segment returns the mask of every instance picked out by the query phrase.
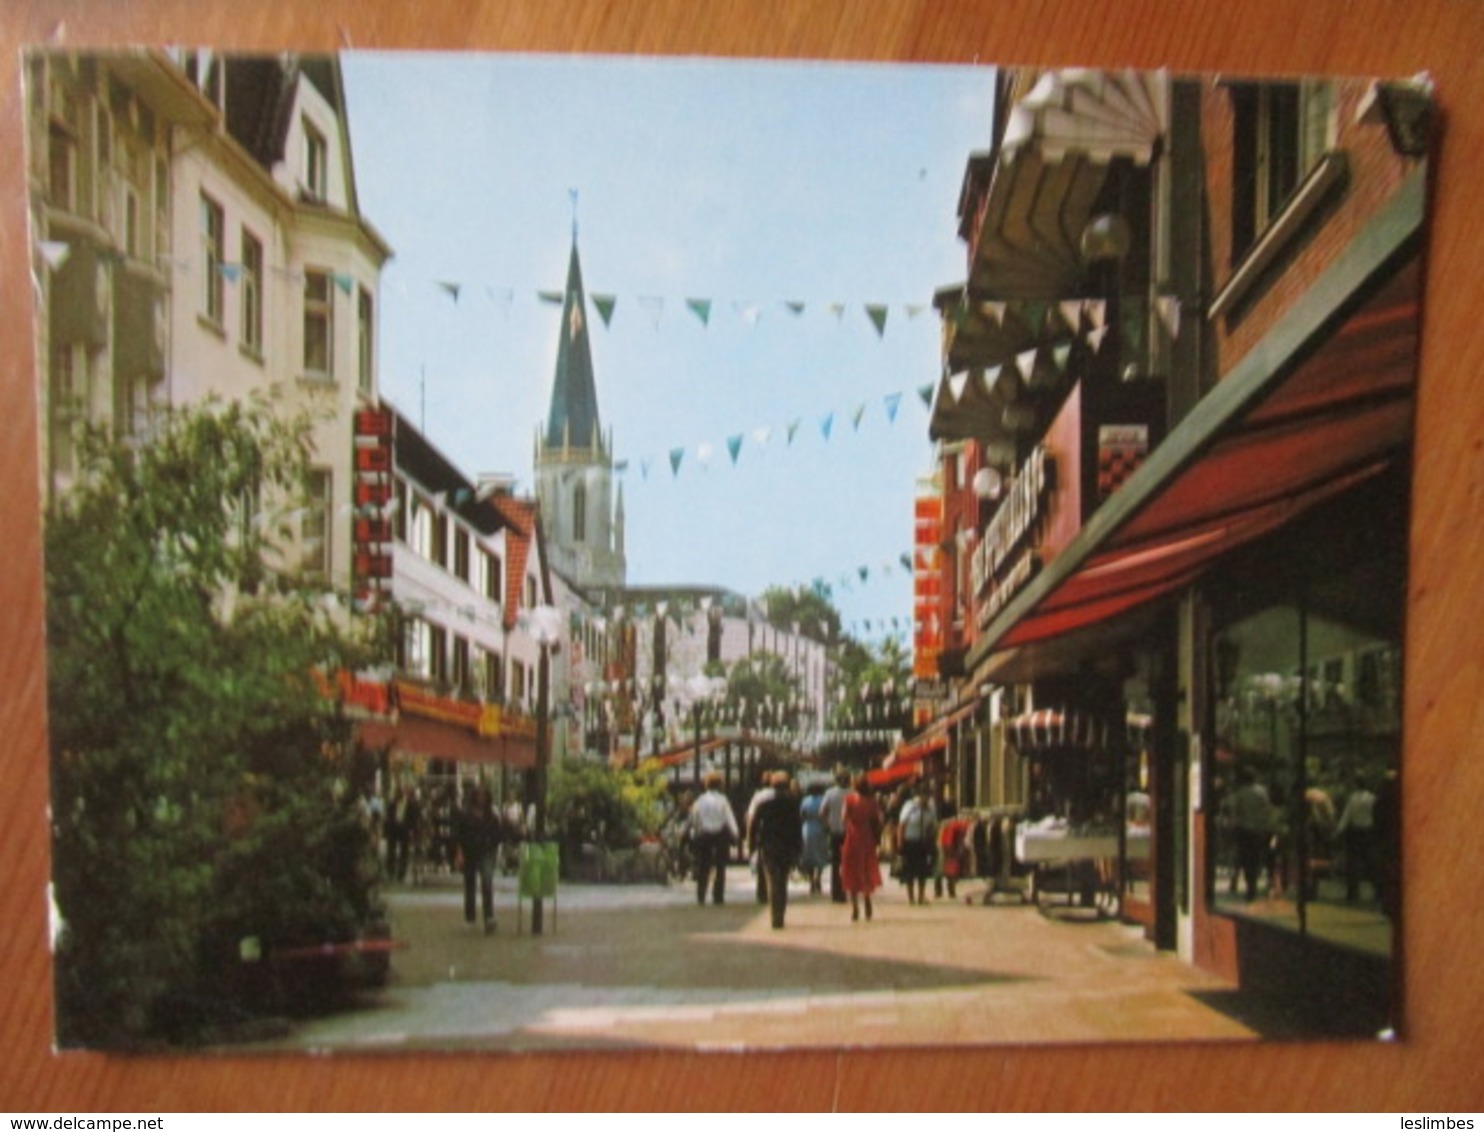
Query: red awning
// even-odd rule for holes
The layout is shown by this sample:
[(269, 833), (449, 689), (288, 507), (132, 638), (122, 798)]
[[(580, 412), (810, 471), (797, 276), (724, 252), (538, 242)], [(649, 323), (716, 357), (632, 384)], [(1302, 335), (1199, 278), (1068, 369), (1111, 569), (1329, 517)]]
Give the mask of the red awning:
[(511, 736), (483, 737), (460, 726), (404, 714), (396, 718), (376, 718), (360, 720), (356, 723), (358, 737), (363, 744), (371, 748), (390, 747), (398, 752), (463, 763), (498, 763), (517, 768), (529, 768), (535, 765), (535, 746), (533, 740)]
[(1142, 467), (988, 629), (979, 648), (1000, 653), (1089, 627), (1184, 588), (1222, 556), (1276, 530), (1310, 508), (1380, 474), (1406, 455), (1411, 442), (1418, 339), (1419, 269), (1413, 257), (1296, 368), (1281, 373), (1257, 363), (1222, 382), (1161, 446)]
[(1053, 749), (1097, 749), (1126, 744), (1134, 745), (1143, 740), (1151, 722), (1148, 716), (1131, 714), (1119, 722), (1098, 718), (1086, 712), (1061, 709), (1042, 709), (1024, 713), (1005, 723), (1007, 737), (1022, 754)]
[(903, 763), (917, 762), (946, 747), (948, 739), (947, 734), (948, 729), (962, 722), (974, 714), (978, 706), (974, 701), (932, 721), (912, 742), (901, 745), (886, 758), (883, 767), (893, 767)]
[(919, 771), (919, 765), (914, 762), (910, 762), (888, 767), (877, 768), (866, 772), (866, 780), (874, 788), (891, 786), (915, 777)]

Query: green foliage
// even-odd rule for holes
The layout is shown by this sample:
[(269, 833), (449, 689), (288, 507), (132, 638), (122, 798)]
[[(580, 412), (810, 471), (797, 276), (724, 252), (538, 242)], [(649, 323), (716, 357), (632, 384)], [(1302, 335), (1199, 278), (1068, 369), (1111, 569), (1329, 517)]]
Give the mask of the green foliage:
[(574, 832), (587, 839), (602, 834), (610, 848), (632, 847), (644, 836), (656, 833), (665, 815), (666, 788), (663, 776), (610, 768), (600, 764), (575, 760), (554, 765), (551, 769), (548, 786), (549, 829)]
[(736, 717), (741, 726), (749, 728), (784, 726), (792, 722), (793, 704), (800, 691), (799, 681), (787, 661), (774, 653), (760, 653), (735, 661), (728, 675), (726, 703), (736, 709)]
[(305, 422), (280, 420), (265, 403), (172, 411), (145, 444), (113, 443), (99, 432), (83, 438), (78, 479), (48, 515), (46, 534), (48, 681), (51, 712), (54, 895), (64, 926), (56, 956), (59, 1037), (63, 1045), (130, 1044), (179, 1033), (178, 1004), (226, 994), (239, 932), (274, 941), (357, 930), (372, 911), (369, 878), (356, 863), (369, 849), (365, 834), (345, 831), (334, 752), (342, 751), (346, 729), (311, 677), (316, 666), (358, 665), (375, 639), (356, 640), (319, 591), (281, 567), (286, 557), (273, 529), (247, 502), (292, 506), (304, 481), (308, 446)]
[(825, 593), (816, 587), (802, 586), (793, 589), (774, 585), (764, 591), (761, 601), (767, 621), (772, 625), (784, 631), (796, 631), (814, 640), (829, 642), (840, 639), (841, 617)]

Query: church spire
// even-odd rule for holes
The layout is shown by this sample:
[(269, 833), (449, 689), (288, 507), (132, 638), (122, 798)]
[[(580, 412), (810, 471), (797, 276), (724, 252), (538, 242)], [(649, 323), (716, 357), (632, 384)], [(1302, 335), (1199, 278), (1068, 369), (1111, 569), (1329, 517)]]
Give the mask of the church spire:
[(601, 432), (586, 314), (586, 304), (576, 238), (576, 220), (574, 199), (573, 239), (559, 335), (559, 342), (549, 415), (545, 432), (545, 442), (548, 447), (559, 449), (569, 442), (579, 447), (600, 448)]

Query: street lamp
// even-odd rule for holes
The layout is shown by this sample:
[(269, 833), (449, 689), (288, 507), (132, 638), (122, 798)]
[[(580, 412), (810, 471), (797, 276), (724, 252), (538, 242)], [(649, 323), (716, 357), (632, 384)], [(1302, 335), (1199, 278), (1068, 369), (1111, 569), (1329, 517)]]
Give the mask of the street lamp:
[[(548, 732), (549, 710), (550, 654), (560, 639), (561, 612), (549, 605), (541, 605), (530, 611), (528, 628), (539, 649), (536, 747), (534, 840), (541, 851), (545, 850), (547, 787), (547, 773), (550, 756), (550, 740)], [(542, 934), (544, 925), (543, 898), (538, 890), (532, 897), (532, 935)]]

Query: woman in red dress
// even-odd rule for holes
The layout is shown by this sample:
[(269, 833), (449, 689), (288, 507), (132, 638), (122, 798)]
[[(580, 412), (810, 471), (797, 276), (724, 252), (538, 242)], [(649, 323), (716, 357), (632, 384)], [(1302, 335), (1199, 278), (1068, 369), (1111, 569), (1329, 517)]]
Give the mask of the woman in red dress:
[(860, 918), (860, 897), (864, 897), (865, 914), (868, 921), (872, 916), (871, 894), (882, 882), (878, 858), (878, 843), (882, 827), (882, 815), (865, 775), (861, 774), (855, 780), (853, 792), (847, 796), (844, 806), (844, 839), (842, 847), (840, 868), (842, 885), (850, 897), (853, 921)]

